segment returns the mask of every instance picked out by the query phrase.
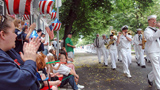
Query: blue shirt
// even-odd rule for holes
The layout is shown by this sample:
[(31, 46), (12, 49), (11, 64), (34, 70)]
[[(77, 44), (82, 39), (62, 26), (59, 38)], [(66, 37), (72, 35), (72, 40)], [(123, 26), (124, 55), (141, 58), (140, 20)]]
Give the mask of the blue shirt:
[(39, 90), (39, 84), (38, 86), (35, 84), (39, 82), (37, 82), (36, 71), (36, 62), (35, 62), (31, 60), (29, 60), (25, 61), (23, 66), (19, 67), (14, 61), (7, 53), (0, 49), (0, 90), (27, 90), (32, 89), (30, 88), (34, 86), (34, 89), (31, 90)]

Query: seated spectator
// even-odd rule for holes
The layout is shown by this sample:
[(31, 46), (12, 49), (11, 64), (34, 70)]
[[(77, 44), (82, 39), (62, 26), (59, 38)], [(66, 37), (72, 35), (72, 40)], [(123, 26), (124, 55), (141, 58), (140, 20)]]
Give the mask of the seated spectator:
[(55, 61), (57, 61), (56, 51), (54, 49), (50, 49), (49, 52), (49, 53), (53, 54), (54, 58), (55, 56)]
[(35, 84), (37, 81), (36, 75), (35, 74), (37, 70), (36, 69), (36, 61), (35, 63), (36, 57), (36, 53), (40, 44), (38, 38), (37, 39), (33, 38), (30, 43), (27, 43), (25, 42), (23, 47), (24, 53), (21, 53), (21, 57), (24, 62), (24, 65), (20, 67), (14, 62), (14, 61), (6, 52), (10, 50), (15, 47), (15, 40), (17, 35), (14, 33), (15, 29), (14, 23), (12, 21), (9, 17), (2, 16), (0, 15), (0, 51), (0, 78), (0, 90), (30, 90), (32, 89), (31, 88), (34, 84), (34, 89), (31, 90), (35, 90), (39, 90), (39, 84)]
[[(44, 58), (45, 60), (45, 55), (44, 54), (40, 52), (41, 53), (37, 54), (36, 62), (38, 71), (42, 73), (40, 73), (42, 80), (46, 78), (47, 74), (45, 70), (45, 66), (46, 66), (45, 62)], [(49, 81), (49, 85), (52, 86), (52, 90), (58, 90), (57, 86), (62, 82), (58, 80), (56, 81)], [(47, 81), (44, 81), (40, 83), (43, 85), (46, 86), (48, 86), (48, 85)], [(58, 74), (53, 74), (52, 77), (56, 76)], [(43, 88), (42, 86), (41, 88)]]
[[(79, 78), (79, 76), (74, 72), (76, 71), (74, 71), (70, 68), (64, 64), (61, 64), (58, 70), (54, 70), (53, 68), (53, 72), (56, 73), (57, 73), (57, 72), (63, 75), (63, 79), (66, 79), (63, 81), (62, 82), (60, 86), (61, 87), (63, 87), (68, 81), (70, 85), (71, 85), (72, 89), (77, 90), (81, 88), (84, 88), (84, 86), (77, 85), (74, 78), (80, 79)], [(59, 56), (60, 62), (66, 63), (66, 58), (64, 54), (62, 54)], [(58, 67), (59, 65), (59, 63), (58, 63), (53, 67)], [(72, 75), (74, 76), (71, 76)]]

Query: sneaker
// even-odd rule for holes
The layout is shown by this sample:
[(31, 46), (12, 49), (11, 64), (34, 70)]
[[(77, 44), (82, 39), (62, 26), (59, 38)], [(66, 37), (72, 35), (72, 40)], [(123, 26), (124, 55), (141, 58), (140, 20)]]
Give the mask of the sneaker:
[(146, 66), (141, 66), (141, 68), (146, 68)]
[(84, 87), (84, 86), (79, 84), (76, 86), (80, 89), (83, 89)]
[(127, 77), (129, 78), (133, 77), (129, 74), (127, 74)]

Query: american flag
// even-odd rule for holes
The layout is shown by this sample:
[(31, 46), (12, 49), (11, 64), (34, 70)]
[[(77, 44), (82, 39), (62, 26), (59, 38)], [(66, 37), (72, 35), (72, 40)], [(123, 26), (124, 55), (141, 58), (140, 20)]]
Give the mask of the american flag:
[(39, 9), (41, 14), (50, 14), (54, 4), (54, 0), (41, 0), (39, 3)]
[(60, 30), (61, 26), (61, 22), (56, 18), (55, 21), (52, 22), (52, 26), (54, 31), (56, 31)]
[(30, 16), (28, 15), (23, 15), (23, 20), (30, 20)]
[(51, 13), (50, 12), (51, 19), (55, 20), (54, 19), (56, 18), (56, 14), (57, 15), (55, 10), (53, 9)]
[(7, 8), (9, 14), (16, 14), (25, 15), (23, 14), (27, 15), (30, 15), (31, 13), (31, 5), (33, 1), (34, 0), (5, 0), (5, 1)]

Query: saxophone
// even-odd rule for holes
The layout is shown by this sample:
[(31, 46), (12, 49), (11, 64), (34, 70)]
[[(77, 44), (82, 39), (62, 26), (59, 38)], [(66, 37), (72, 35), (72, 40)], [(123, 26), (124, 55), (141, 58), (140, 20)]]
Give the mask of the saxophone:
[(110, 45), (112, 45), (114, 43), (115, 39), (112, 39), (108, 42), (110, 43), (105, 46), (107, 47), (105, 48), (110, 49)]
[(142, 31), (142, 49), (146, 48), (145, 47), (145, 45), (146, 41), (144, 37), (144, 33)]

